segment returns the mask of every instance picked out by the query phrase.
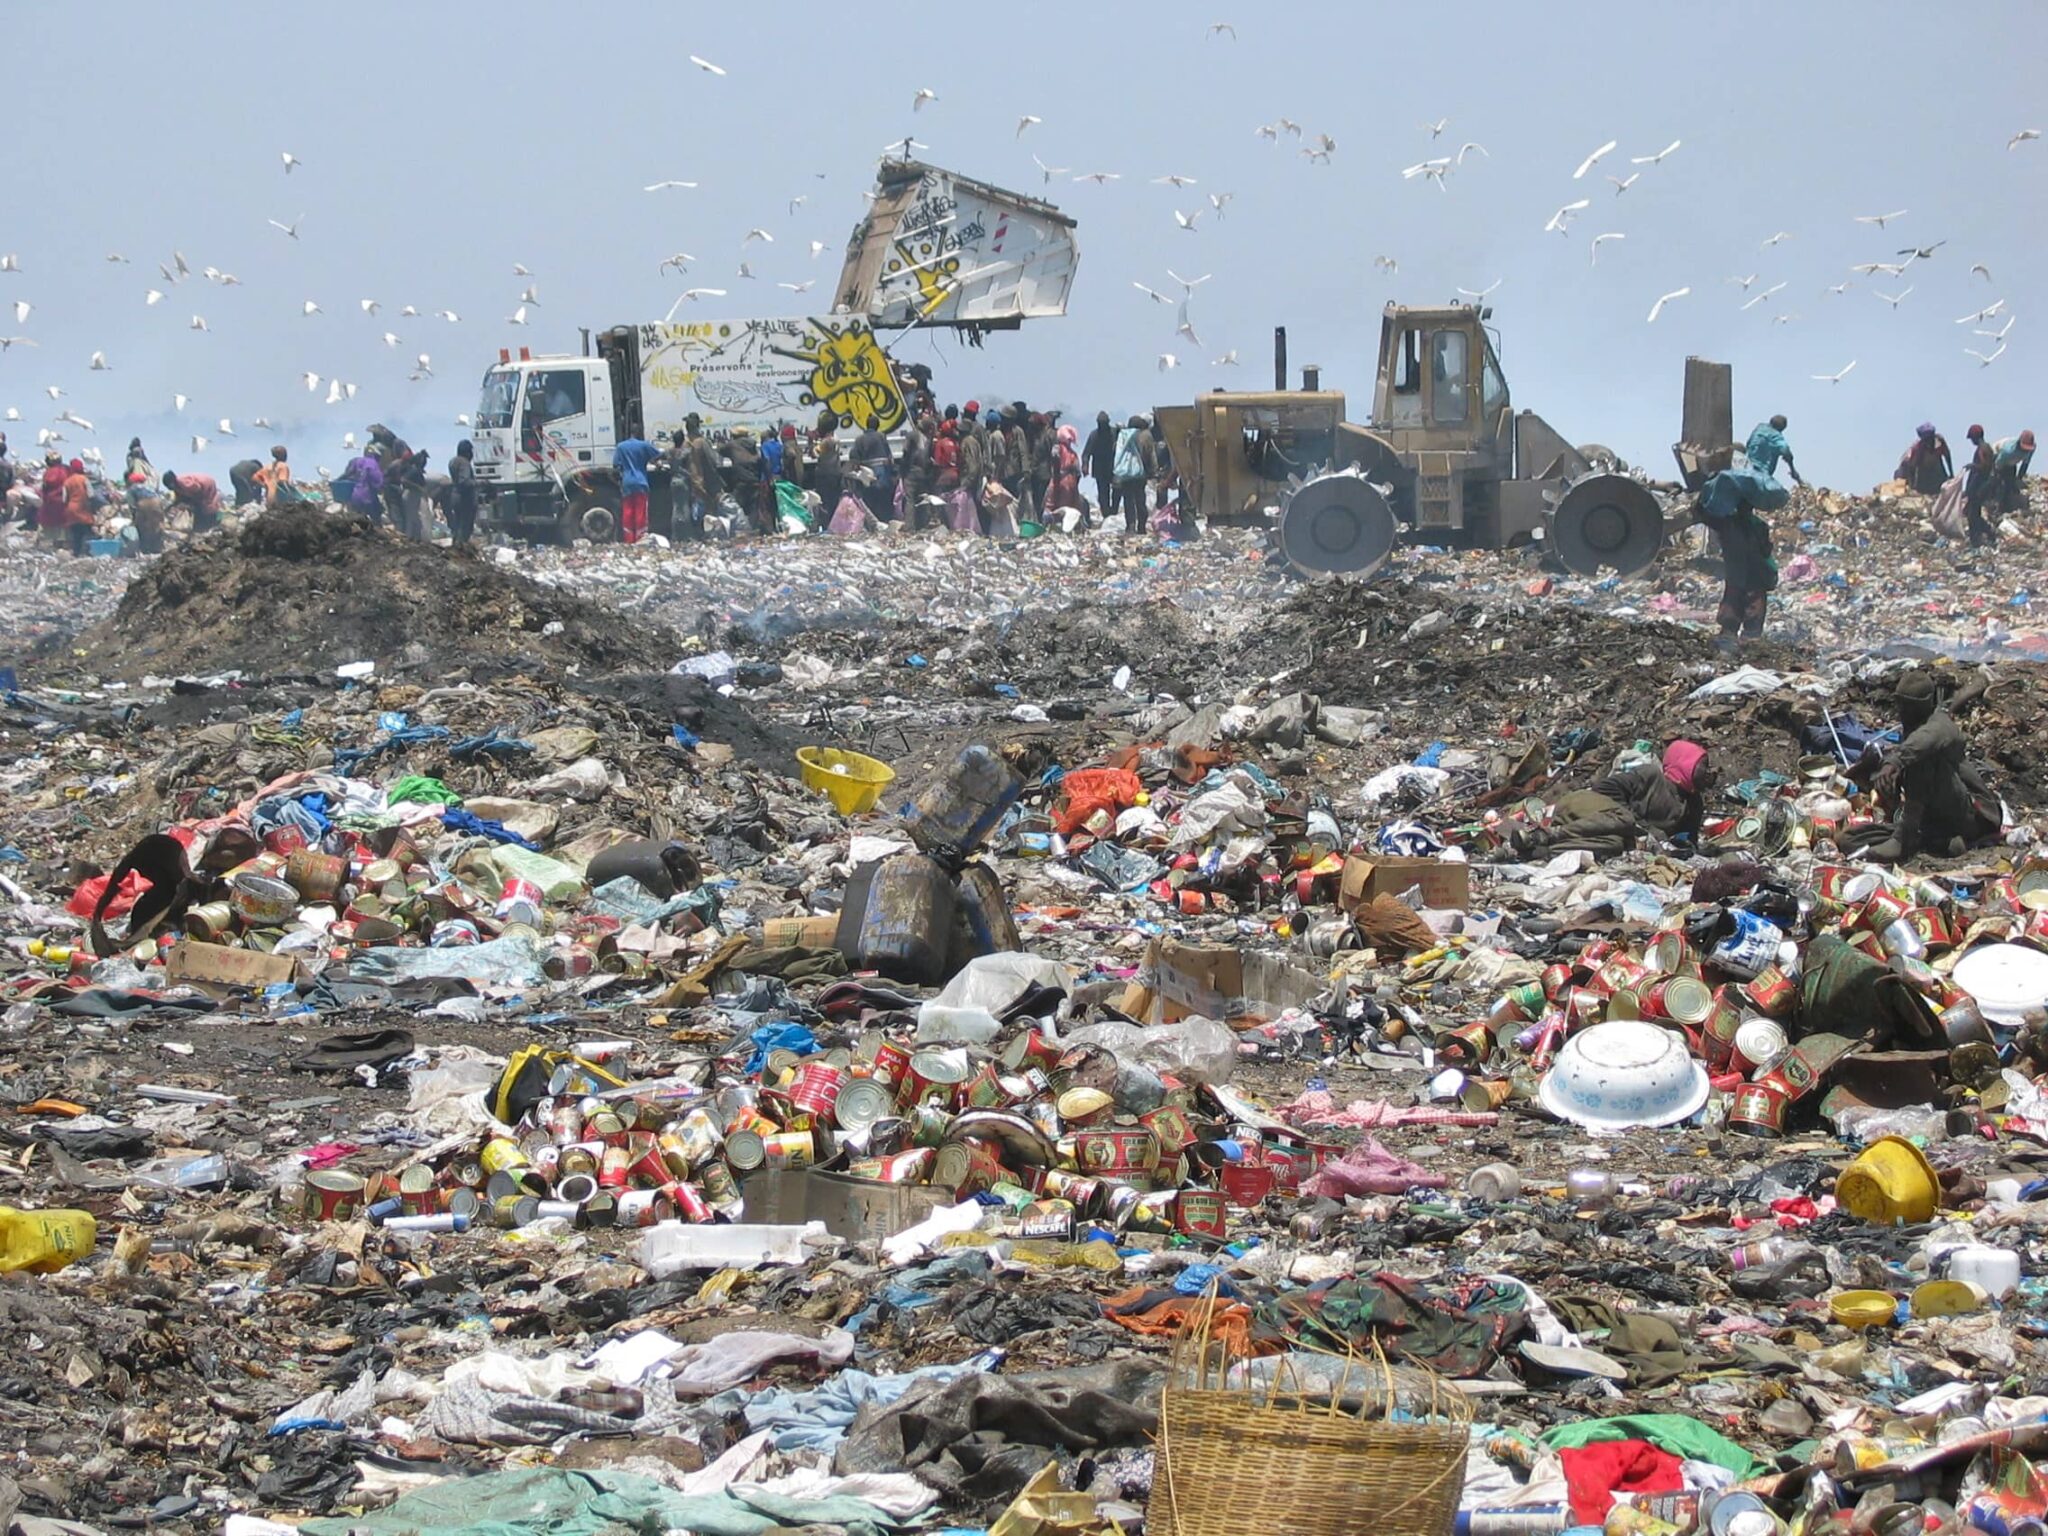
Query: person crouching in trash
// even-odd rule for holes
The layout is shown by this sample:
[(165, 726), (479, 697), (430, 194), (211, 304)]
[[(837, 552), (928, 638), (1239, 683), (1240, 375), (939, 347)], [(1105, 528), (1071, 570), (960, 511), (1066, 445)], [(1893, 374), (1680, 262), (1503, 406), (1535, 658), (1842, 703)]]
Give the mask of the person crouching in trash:
[(1513, 848), (1519, 856), (1545, 852), (1587, 851), (1604, 860), (1632, 850), (1645, 834), (1668, 840), (1696, 838), (1704, 817), (1704, 797), (1719, 780), (1705, 747), (1689, 740), (1677, 740), (1666, 748), (1660, 764), (1645, 763), (1598, 778), (1589, 789), (1569, 793), (1555, 802), (1551, 826), (1511, 833)]
[(2002, 828), (2001, 806), (1967, 758), (1967, 742), (1950, 714), (1942, 708), (1933, 676), (1917, 668), (1903, 673), (1895, 686), (1894, 699), (1904, 738), (1889, 750), (1874, 742), (1848, 771), (1850, 780), (1873, 790), (1894, 816), (1888, 834), (1881, 824), (1865, 830), (1883, 838), (1867, 848), (1865, 857), (1887, 863), (1911, 860), (1924, 852), (1952, 858), (1997, 837)]

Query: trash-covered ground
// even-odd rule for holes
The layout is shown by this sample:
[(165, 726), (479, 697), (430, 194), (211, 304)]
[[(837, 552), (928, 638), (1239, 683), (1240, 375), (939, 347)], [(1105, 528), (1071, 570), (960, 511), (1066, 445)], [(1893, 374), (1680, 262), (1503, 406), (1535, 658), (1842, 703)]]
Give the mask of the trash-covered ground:
[[(1800, 495), (1770, 638), (1731, 661), (1712, 645), (1713, 563), (1682, 548), (1638, 582), (1588, 583), (1521, 555), (1409, 551), (1370, 586), (1293, 581), (1243, 532), (1176, 548), (1108, 536), (1007, 545), (948, 537), (472, 553), (411, 544), (320, 511), (266, 515), (153, 562), (77, 562), (11, 550), (0, 583), (11, 678), (0, 717), (0, 1011), (5, 1080), (0, 1507), (27, 1529), (446, 1531), (485, 1529), (1199, 1531), (1223, 1504), (1263, 1488), (1270, 1529), (1305, 1529), (1333, 1486), (1361, 1489), (1384, 1530), (1561, 1531), (2023, 1530), (2048, 1494), (2041, 1192), (2048, 1191), (2048, 877), (2039, 541), (2019, 526), (1993, 556), (1933, 541), (1911, 500)], [(1846, 775), (1911, 669), (1937, 678), (2007, 824), (1976, 847), (1882, 865), (1855, 856), (1877, 805)], [(1696, 839), (1557, 852), (1560, 801), (1687, 739), (1719, 765)]]

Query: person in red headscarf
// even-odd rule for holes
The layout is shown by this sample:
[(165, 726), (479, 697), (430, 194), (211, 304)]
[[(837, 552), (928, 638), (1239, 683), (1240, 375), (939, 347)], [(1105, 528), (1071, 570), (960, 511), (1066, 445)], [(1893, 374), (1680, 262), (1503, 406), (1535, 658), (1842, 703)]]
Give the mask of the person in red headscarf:
[(1705, 747), (1688, 740), (1677, 740), (1668, 745), (1659, 764), (1643, 763), (1597, 778), (1590, 788), (1565, 795), (1556, 802), (1551, 827), (1512, 834), (1516, 853), (1585, 850), (1604, 860), (1630, 850), (1646, 834), (1667, 840), (1696, 838), (1704, 817), (1704, 796), (1719, 780)]
[(46, 454), (44, 466), (39, 483), (40, 498), (37, 515), (37, 522), (44, 541), (53, 545), (63, 542), (66, 523), (65, 512), (65, 488), (69, 473), (60, 455), (53, 450)]

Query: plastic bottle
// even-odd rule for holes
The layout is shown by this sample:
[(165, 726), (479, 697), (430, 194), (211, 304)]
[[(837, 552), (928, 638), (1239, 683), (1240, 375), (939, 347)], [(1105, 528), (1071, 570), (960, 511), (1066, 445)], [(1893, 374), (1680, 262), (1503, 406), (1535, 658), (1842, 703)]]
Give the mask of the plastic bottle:
[(1736, 1291), (1745, 1295), (1796, 1296), (1824, 1287), (1829, 1282), (1824, 1254), (1812, 1244), (1779, 1235), (1740, 1245), (1731, 1251), (1730, 1263)]
[(72, 1208), (29, 1211), (0, 1205), (0, 1273), (24, 1270), (35, 1273), (53, 1273), (89, 1255), (96, 1240), (96, 1220), (90, 1213)]

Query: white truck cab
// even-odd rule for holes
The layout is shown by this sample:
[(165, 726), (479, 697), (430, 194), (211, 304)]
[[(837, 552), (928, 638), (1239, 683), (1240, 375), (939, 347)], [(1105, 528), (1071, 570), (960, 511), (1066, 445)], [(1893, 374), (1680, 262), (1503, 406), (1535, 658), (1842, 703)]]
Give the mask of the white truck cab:
[(578, 496), (574, 478), (583, 470), (610, 471), (613, 451), (621, 437), (611, 372), (603, 358), (572, 355), (533, 356), (523, 347), (516, 357), (506, 348), (484, 377), (472, 433), (480, 490), (492, 500), (496, 521), (510, 531), (531, 534), (555, 527), (564, 535), (575, 532), (575, 523), (564, 523), (565, 506), (580, 515), (599, 496)]

